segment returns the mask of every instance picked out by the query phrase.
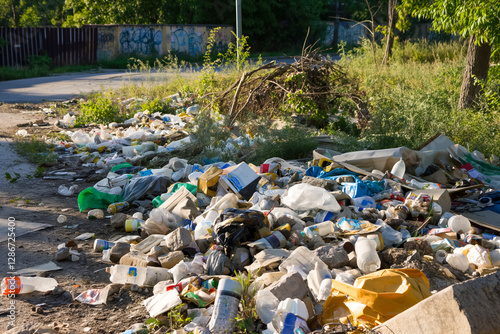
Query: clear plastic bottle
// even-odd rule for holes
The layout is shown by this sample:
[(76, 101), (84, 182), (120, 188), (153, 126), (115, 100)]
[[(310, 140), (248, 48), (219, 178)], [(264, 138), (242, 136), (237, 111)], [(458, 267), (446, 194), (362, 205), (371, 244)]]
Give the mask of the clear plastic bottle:
[(400, 160), (394, 164), (391, 170), (391, 174), (403, 180), (406, 169), (405, 164), (403, 158), (400, 158)]
[(121, 202), (119, 202), (108, 205), (107, 212), (111, 214), (114, 214), (121, 211), (125, 210), (129, 208), (129, 203), (125, 201)]
[(7, 277), (2, 280), (0, 289), (1, 289), (3, 295), (20, 294), (30, 293), (34, 291), (46, 292), (47, 291), (52, 291), (58, 284), (56, 280), (52, 278), (40, 277), (29, 277), (17, 276), (15, 277)]
[(359, 269), (365, 274), (373, 272), (380, 268), (381, 262), (376, 250), (377, 244), (374, 240), (367, 239), (366, 237), (359, 237), (355, 244), (355, 250), (357, 258), (357, 264)]
[(130, 284), (136, 284), (139, 286), (153, 286), (160, 281), (171, 279), (173, 278), (172, 272), (168, 269), (159, 267), (135, 267), (123, 265), (114, 265), (113, 267), (108, 267), (106, 271), (111, 274), (110, 279), (111, 283)]
[(225, 334), (232, 333), (236, 321), (232, 321), (237, 315), (239, 308), (240, 298), (241, 300), (242, 287), (239, 282), (231, 279), (220, 279), (215, 300), (213, 313), (209, 325), (209, 329), (212, 334)]
[(333, 222), (328, 220), (321, 223), (309, 226), (303, 229), (306, 236), (312, 239), (314, 238), (314, 234), (317, 233), (320, 237), (326, 236), (334, 232), (334, 224)]

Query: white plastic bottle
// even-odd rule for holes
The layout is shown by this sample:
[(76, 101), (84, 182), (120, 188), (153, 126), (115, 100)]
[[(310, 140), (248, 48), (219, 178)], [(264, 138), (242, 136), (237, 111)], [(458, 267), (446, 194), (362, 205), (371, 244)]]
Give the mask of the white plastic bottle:
[(406, 171), (405, 162), (404, 164), (403, 158), (400, 158), (400, 160), (394, 164), (390, 173), (397, 177), (401, 179), (403, 179)]
[(255, 305), (257, 315), (261, 319), (263, 323), (268, 324), (272, 321), (276, 313), (276, 310), (280, 302), (274, 294), (270, 291), (265, 289), (257, 291), (256, 300), (256, 307)]
[(329, 280), (331, 287), (331, 283), (332, 277), (330, 271), (326, 268), (322, 268), (316, 263), (314, 269), (310, 271), (307, 277), (307, 283), (315, 298), (318, 302), (322, 300), (319, 297), (320, 287), (321, 287), (323, 280)]
[(21, 294), (30, 293), (34, 291), (46, 292), (47, 291), (52, 291), (58, 284), (56, 280), (52, 278), (40, 277), (29, 277), (18, 276), (14, 277), (7, 277), (2, 280), (0, 289), (1, 289), (3, 295), (17, 294)]
[(471, 229), (471, 225), (469, 220), (465, 217), (461, 215), (456, 215), (448, 219), (448, 227), (450, 227), (453, 232), (460, 233), (458, 232), (466, 233)]
[(111, 274), (110, 279), (111, 283), (130, 284), (136, 284), (139, 286), (153, 286), (160, 281), (171, 279), (173, 278), (172, 272), (168, 269), (159, 267), (135, 267), (124, 265), (115, 265), (111, 267), (108, 267), (106, 271)]
[(376, 250), (377, 244), (374, 240), (367, 239), (366, 237), (359, 237), (355, 244), (355, 250), (357, 258), (357, 264), (359, 269), (365, 274), (373, 272), (380, 268), (381, 262)]
[(235, 318), (238, 313), (242, 290), (241, 284), (237, 281), (230, 279), (220, 279), (215, 300), (213, 313), (209, 323), (209, 329), (212, 334), (227, 334), (232, 333), (235, 323)]
[(334, 223), (331, 221), (324, 221), (324, 222), (317, 224), (312, 225), (305, 228), (304, 227), (304, 232), (306, 236), (312, 239), (314, 238), (314, 233), (318, 233), (320, 237), (326, 236), (334, 232)]

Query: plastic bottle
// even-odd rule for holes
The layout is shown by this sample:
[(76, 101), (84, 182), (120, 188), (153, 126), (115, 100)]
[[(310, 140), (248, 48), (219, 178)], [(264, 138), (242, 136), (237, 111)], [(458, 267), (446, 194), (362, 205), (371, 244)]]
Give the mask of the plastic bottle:
[(97, 239), (94, 241), (94, 245), (93, 247), (94, 251), (98, 252), (102, 252), (104, 250), (112, 248), (115, 244), (116, 243), (111, 242), (101, 239)]
[(28, 293), (35, 291), (45, 292), (48, 291), (52, 291), (58, 284), (56, 280), (52, 278), (40, 277), (29, 277), (17, 276), (15, 277), (7, 277), (2, 280), (0, 288), (3, 295), (19, 294), (23, 294)]
[(64, 215), (59, 215), (57, 219), (57, 222), (61, 224), (65, 223), (67, 221), (67, 217)]
[(458, 232), (466, 233), (471, 229), (471, 225), (469, 220), (465, 217), (461, 215), (457, 215), (448, 219), (448, 225), (451, 229), (453, 232), (460, 233)]
[(321, 223), (309, 226), (303, 229), (306, 236), (312, 239), (314, 238), (314, 233), (318, 233), (320, 237), (326, 236), (334, 232), (334, 223), (331, 221), (326, 221)]
[(368, 239), (365, 237), (359, 237), (355, 244), (355, 250), (357, 258), (357, 264), (359, 269), (365, 274), (373, 272), (380, 268), (381, 262), (376, 250), (377, 245), (375, 241)]
[(309, 313), (305, 304), (302, 300), (295, 298), (296, 299), (287, 298), (279, 303), (276, 313), (276, 315), (272, 322), (273, 326), (279, 333), (294, 334), (298, 334), (301, 332), (296, 330), (299, 329), (306, 333), (310, 332), (308, 327), (306, 321), (309, 317)]
[(242, 287), (239, 282), (231, 279), (221, 279), (219, 282), (216, 297), (215, 299), (213, 313), (209, 323), (209, 329), (212, 334), (227, 334), (233, 332), (235, 321), (232, 321), (236, 316), (238, 312), (240, 300), (241, 299)]
[(286, 232), (289, 232), (285, 230), (286, 231), (273, 231), (270, 235), (260, 239), (250, 244), (251, 247), (255, 247), (258, 249), (271, 249), (282, 248), (286, 245), (287, 241), (287, 237), (291, 234)]
[(144, 220), (140, 219), (127, 219), (124, 224), (124, 227), (126, 232), (130, 232), (137, 231), (138, 227), (139, 227), (144, 224)]
[(335, 213), (328, 211), (324, 210), (320, 210), (317, 214), (315, 218), (314, 219), (315, 224), (320, 223), (330, 220), (335, 214)]
[(135, 267), (124, 265), (116, 265), (107, 268), (106, 271), (111, 274), (110, 279), (111, 283), (130, 284), (136, 284), (139, 286), (153, 286), (160, 281), (172, 279), (172, 274), (170, 270), (165, 268), (147, 266), (149, 267)]
[(128, 202), (124, 201), (123, 202), (119, 202), (108, 205), (107, 212), (111, 214), (114, 214), (121, 211), (128, 209), (130, 205), (129, 204)]
[(430, 182), (420, 182), (416, 180), (412, 179), (409, 183), (410, 186), (419, 189), (440, 189), (441, 187), (439, 184)]
[(404, 164), (403, 158), (400, 158), (400, 160), (394, 164), (391, 170), (391, 174), (401, 179), (403, 179), (406, 171), (405, 162)]
[(270, 323), (273, 319), (276, 313), (276, 310), (280, 302), (277, 298), (271, 291), (267, 290), (258, 290), (256, 297), (256, 312), (259, 317), (266, 325)]
[(360, 196), (362, 197), (353, 198), (354, 205), (361, 208), (374, 208), (376, 207), (376, 203), (374, 198), (370, 196)]

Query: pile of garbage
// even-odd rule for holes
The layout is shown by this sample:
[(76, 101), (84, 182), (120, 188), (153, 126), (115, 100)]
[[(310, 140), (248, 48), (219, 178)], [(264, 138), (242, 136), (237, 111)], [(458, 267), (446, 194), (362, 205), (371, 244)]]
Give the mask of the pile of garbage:
[[(71, 137), (76, 146), (61, 144), (60, 151), (79, 156), (84, 166), (99, 168), (104, 177), (93, 186), (78, 193), (78, 204), (81, 211), (88, 211), (88, 219), (110, 219), (111, 227), (125, 235), (112, 240), (94, 240), (94, 248), (109, 263), (110, 285), (105, 288), (86, 291), (75, 299), (88, 304), (105, 304), (118, 285), (131, 284), (132, 288), (153, 287), (151, 296), (143, 302), (150, 317), (157, 317), (182, 304), (192, 320), (182, 329), (187, 332), (231, 333), (239, 322), (245, 329), (265, 333), (307, 333), (326, 327), (333, 333), (370, 330), (422, 301), (448, 284), (491, 273), (500, 265), (500, 227), (497, 216), (500, 212), (500, 169), (478, 152), (472, 153), (441, 135), (417, 151), (406, 148), (341, 153), (325, 149), (315, 150), (311, 161), (286, 161), (278, 157), (270, 158), (259, 166), (229, 161), (209, 161), (205, 164), (189, 164), (187, 160), (174, 156), (160, 169), (147, 169), (136, 165), (139, 160), (166, 151), (174, 153), (183, 150), (183, 145), (191, 140), (187, 132), (181, 138), (164, 145), (157, 144), (166, 136), (179, 135), (200, 108), (193, 105), (180, 115), (138, 114), (128, 124), (142, 123), (141, 127), (132, 126), (122, 132), (115, 123), (86, 134), (80, 131), (72, 132)], [(62, 195), (70, 195), (77, 189), (64, 187), (59, 190)], [(67, 244), (67, 258), (79, 256)], [(436, 277), (448, 281), (442, 286)]]

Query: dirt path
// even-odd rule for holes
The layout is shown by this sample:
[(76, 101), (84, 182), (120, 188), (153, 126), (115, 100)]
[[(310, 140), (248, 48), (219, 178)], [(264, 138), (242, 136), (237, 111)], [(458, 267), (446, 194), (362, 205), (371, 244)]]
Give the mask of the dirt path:
[[(11, 272), (53, 261), (59, 244), (64, 243), (85, 232), (93, 232), (97, 238), (108, 238), (110, 233), (109, 219), (95, 220), (87, 220), (85, 214), (79, 212), (76, 194), (70, 197), (65, 197), (58, 194), (59, 185), (79, 184), (79, 191), (95, 183), (85, 181), (73, 183), (63, 180), (45, 180), (41, 178), (29, 177), (36, 173), (36, 166), (31, 164), (11, 150), (10, 144), (14, 133), (20, 129), (15, 125), (44, 118), (52, 125), (56, 119), (44, 117), (39, 111), (15, 109), (10, 105), (2, 105), (0, 109), (0, 171), (0, 222), (6, 224), (9, 217), (13, 217), (18, 227), (15, 232), (20, 234), (22, 223), (43, 223), (51, 226), (31, 233), (16, 236), (15, 241), (11, 240), (0, 242), (0, 254), (4, 254), (0, 260), (0, 277), (6, 277)], [(81, 255), (80, 260), (76, 262), (69, 261), (55, 262), (62, 270), (48, 272), (48, 276), (56, 279), (62, 289), (54, 293), (34, 293), (19, 295), (15, 298), (15, 327), (9, 324), (13, 319), (8, 308), (12, 300), (6, 297), (0, 296), (0, 333), (18, 333), (24, 330), (38, 328), (52, 330), (56, 333), (119, 333), (127, 329), (131, 324), (144, 322), (147, 317), (140, 302), (147, 297), (140, 292), (131, 292), (127, 289), (122, 289), (116, 300), (109, 305), (89, 306), (75, 301), (72, 299), (87, 289), (101, 288), (109, 284), (109, 276), (104, 269), (109, 265), (101, 261), (101, 255), (92, 251), (93, 240), (77, 241)], [(63, 165), (46, 169), (47, 172), (54, 169), (72, 169), (71, 161), (63, 161)], [(12, 183), (5, 179), (6, 172), (12, 175), (16, 172), (21, 175), (17, 181)], [(57, 224), (57, 217), (61, 214), (67, 215), (67, 224)], [(25, 129), (30, 133), (40, 133), (48, 129), (30, 127)], [(7, 257), (13, 257), (15, 262), (10, 269)], [(15, 254), (9, 253), (7, 248), (15, 244)], [(64, 228), (75, 224), (79, 224), (75, 229)]]

